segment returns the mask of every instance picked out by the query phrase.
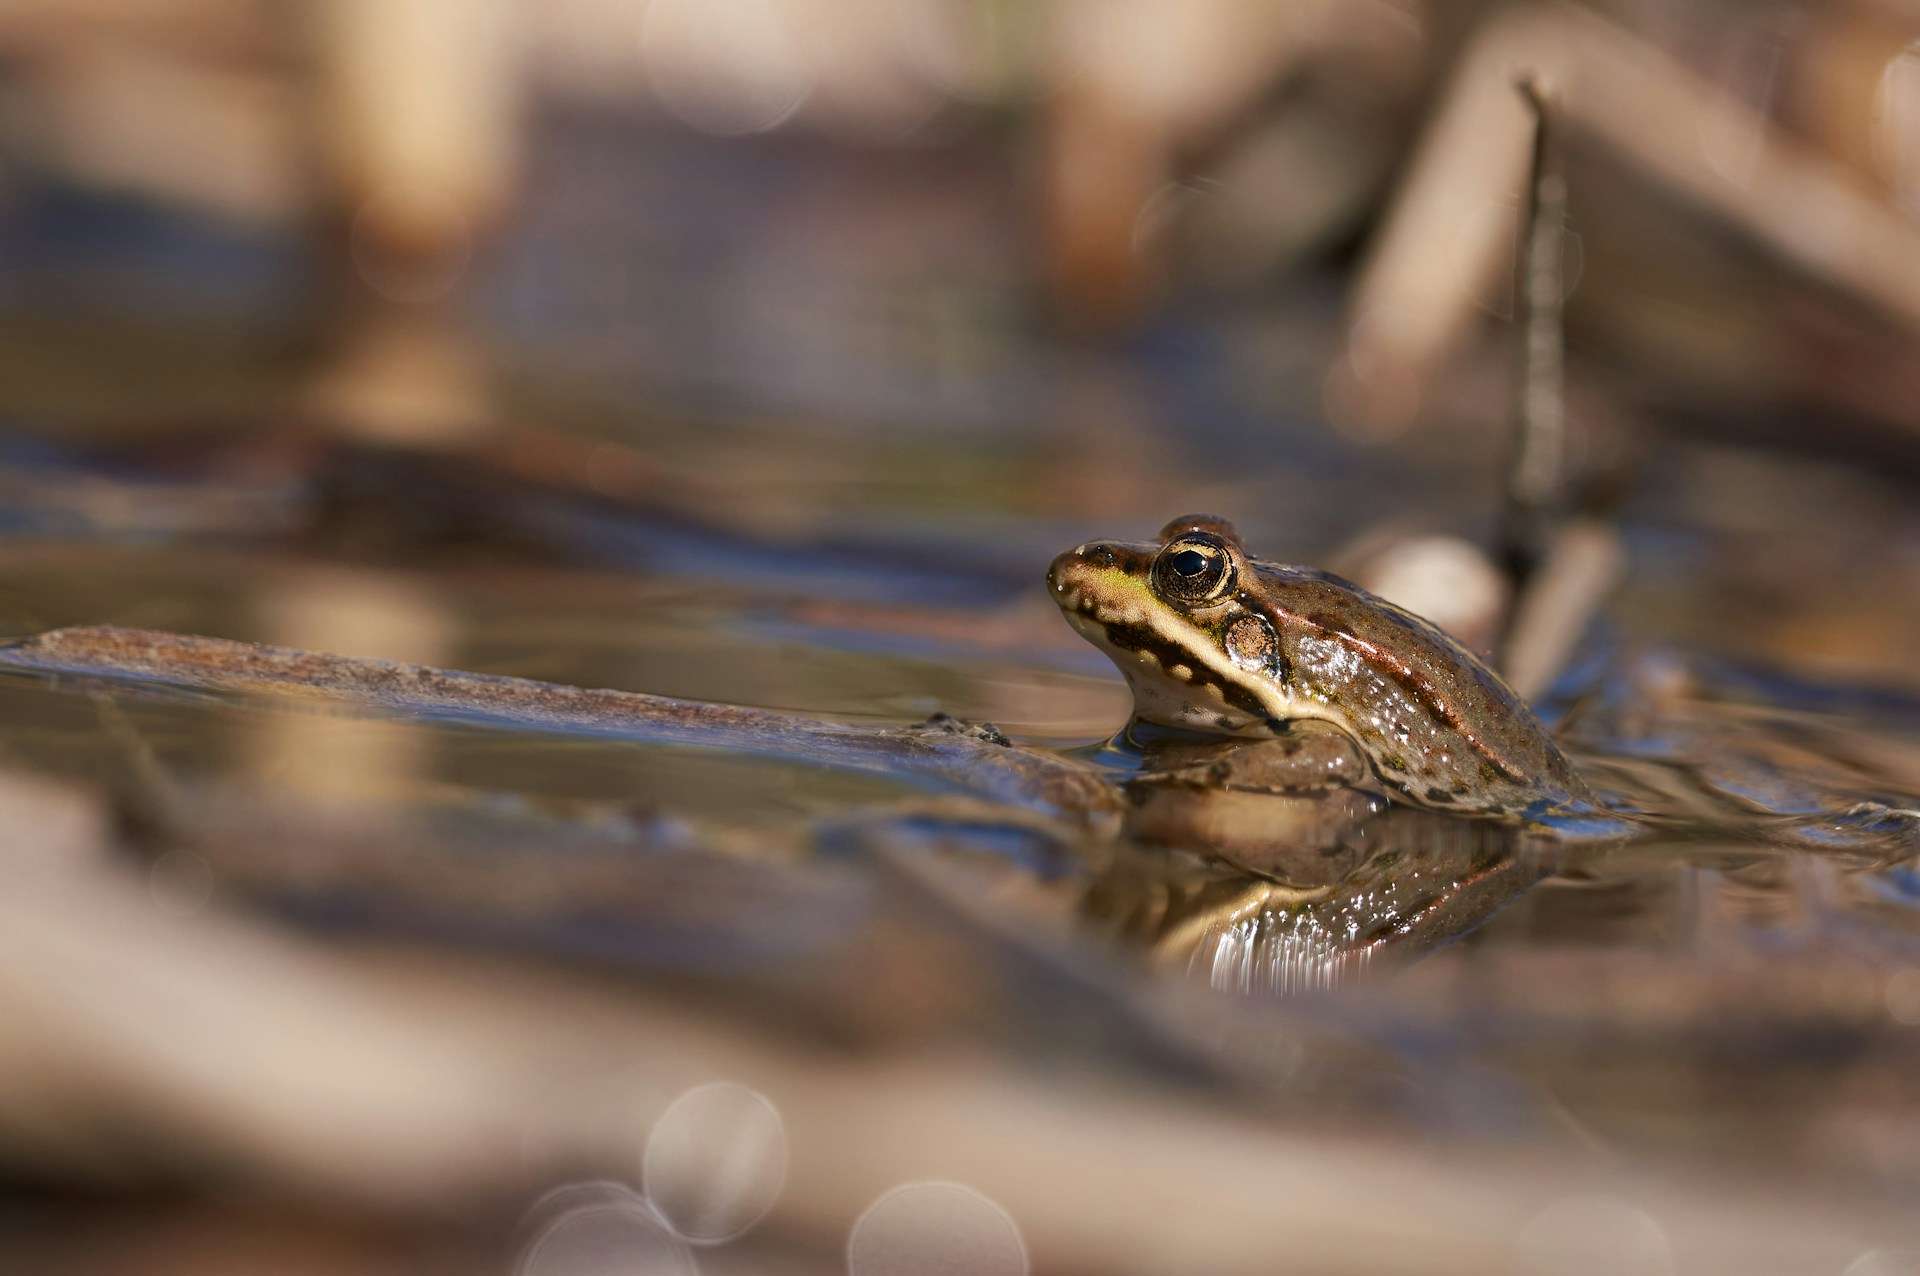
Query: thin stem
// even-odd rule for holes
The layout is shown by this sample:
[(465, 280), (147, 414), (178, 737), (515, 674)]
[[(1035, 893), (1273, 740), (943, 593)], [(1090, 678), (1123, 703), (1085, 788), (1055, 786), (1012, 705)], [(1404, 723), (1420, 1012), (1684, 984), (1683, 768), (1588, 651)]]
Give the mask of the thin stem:
[(1503, 549), (1517, 586), (1523, 587), (1543, 558), (1552, 520), (1564, 513), (1566, 470), (1563, 307), (1565, 276), (1566, 187), (1558, 163), (1548, 101), (1537, 82), (1526, 77), (1516, 87), (1534, 115), (1533, 141), (1518, 279), (1521, 335), (1511, 463), (1508, 473)]

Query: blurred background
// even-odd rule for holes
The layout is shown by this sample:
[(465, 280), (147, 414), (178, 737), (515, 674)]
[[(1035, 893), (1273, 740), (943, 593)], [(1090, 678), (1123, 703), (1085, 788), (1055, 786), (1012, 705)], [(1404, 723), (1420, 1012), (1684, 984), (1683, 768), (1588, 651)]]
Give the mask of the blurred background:
[[(1510, 84), (1522, 70), (1555, 86), (1570, 197), (1568, 393), (1583, 491), (1630, 487), (1736, 538), (1827, 518), (1840, 488), (1897, 513), (1905, 491), (1850, 484), (1906, 469), (1914, 448), (1918, 77), (1911, 15), (1896, 0), (1816, 5), (1161, 4), (788, 3), (148, 4), (11, 5), (0, 19), (6, 407), (29, 432), (265, 431), (298, 422), (328, 434), (446, 448), (509, 427), (566, 430), (640, 448), (658, 472), (698, 471), (703, 487), (649, 481), (649, 500), (762, 532), (822, 535), (905, 516), (923, 537), (991, 540), (1025, 563), (1069, 533), (1143, 531), (1171, 504), (1229, 505), (1280, 557), (1311, 558), (1371, 522), (1406, 512), (1464, 527), (1488, 515), (1510, 417), (1514, 246), (1529, 125)], [(1732, 554), (1707, 612), (1749, 645), (1792, 626), (1755, 572), (1779, 571), (1800, 594), (1885, 593), (1886, 552), (1912, 548), (1868, 519), (1832, 565)], [(1897, 668), (1910, 630), (1855, 613), (1810, 644), (1827, 663)], [(1046, 527), (1023, 533), (968, 522), (1002, 512)]]
[(1408, 598), (1482, 647), (1508, 588), (1492, 565), (1515, 417), (1519, 254), (1534, 123), (1515, 81), (1541, 84), (1566, 205), (1563, 511), (1610, 528), (1627, 568), (1579, 654), (1540, 682), (1616, 779), (1644, 764), (1800, 841), (1688, 812), (1676, 841), (1598, 866), (1563, 862), (1496, 922), (1398, 981), (1251, 1009), (1087, 942), (1087, 864), (946, 847), (937, 886), (865, 853), (828, 854), (822, 828), (909, 795), (905, 782), (721, 752), (530, 736), (5, 675), (0, 829), (22, 883), (0, 946), (2, 1263), (52, 1272), (903, 1271), (936, 1251), (971, 1271), (1270, 1271), (1283, 1225), (1305, 1270), (1920, 1272), (1914, 1035), (1920, 1024), (1913, 801), (1920, 761), (1920, 9), (1908, 0), (1489, 3), (1443, 0), (5, 0), (0, 14), (0, 629), (123, 624), (890, 724), (947, 711), (1058, 751), (1097, 743), (1126, 717), (1124, 687), (1057, 619), (1039, 583), (1050, 556), (1090, 536), (1142, 537), (1189, 508), (1232, 516), (1260, 556), (1381, 573), (1394, 545), (1424, 544)]

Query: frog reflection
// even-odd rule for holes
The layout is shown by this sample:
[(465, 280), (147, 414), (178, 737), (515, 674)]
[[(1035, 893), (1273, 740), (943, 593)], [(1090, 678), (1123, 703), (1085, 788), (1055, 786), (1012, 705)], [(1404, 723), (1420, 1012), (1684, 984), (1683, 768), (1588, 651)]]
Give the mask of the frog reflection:
[[(1331, 988), (1371, 969), (1399, 964), (1466, 932), (1553, 870), (1553, 839), (1511, 823), (1465, 821), (1383, 804), (1368, 815), (1353, 815), (1325, 837), (1284, 837), (1261, 843), (1242, 837), (1204, 853), (1175, 848), (1196, 845), (1169, 826), (1174, 842), (1158, 845), (1115, 843), (1078, 900), (1079, 916), (1095, 933), (1145, 951), (1155, 964), (1182, 968), (1223, 991), (1273, 996)], [(1321, 799), (1271, 794), (1249, 796), (1295, 834), (1325, 816)]]

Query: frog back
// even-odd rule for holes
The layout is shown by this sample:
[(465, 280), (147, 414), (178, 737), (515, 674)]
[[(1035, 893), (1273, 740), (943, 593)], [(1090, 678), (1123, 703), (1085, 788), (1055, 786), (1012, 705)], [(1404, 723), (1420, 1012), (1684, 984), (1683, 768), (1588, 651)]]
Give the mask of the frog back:
[(1277, 671), (1292, 697), (1297, 716), (1322, 718), (1344, 728), (1359, 742), (1382, 781), (1427, 805), (1464, 810), (1518, 812), (1541, 802), (1557, 803), (1584, 796), (1585, 790), (1566, 758), (1529, 708), (1481, 659), (1429, 622), (1329, 572), (1256, 561), (1250, 564), (1260, 585), (1242, 600), (1265, 613), (1280, 641), (1281, 666)]

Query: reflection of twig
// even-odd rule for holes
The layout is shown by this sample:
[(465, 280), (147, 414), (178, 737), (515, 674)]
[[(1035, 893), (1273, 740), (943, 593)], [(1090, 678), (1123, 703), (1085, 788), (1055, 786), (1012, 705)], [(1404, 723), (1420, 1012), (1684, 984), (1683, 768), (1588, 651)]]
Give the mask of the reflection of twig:
[(525, 679), (342, 657), (293, 649), (143, 630), (98, 627), (57, 630), (0, 647), (0, 666), (231, 692), (303, 695), (345, 700), (404, 714), (545, 731), (581, 733), (650, 742), (733, 748), (862, 771), (896, 772), (1089, 822), (1105, 822), (1119, 809), (1113, 789), (1094, 771), (1046, 753), (1013, 746), (989, 727), (968, 727), (943, 716), (914, 727), (876, 728), (823, 721), (761, 709), (681, 700), (620, 690), (580, 688)]
[(138, 800), (169, 812), (178, 802), (177, 784), (160, 760), (152, 746), (113, 698), (103, 693), (91, 696), (105, 734), (119, 746), (127, 762), (133, 790)]

